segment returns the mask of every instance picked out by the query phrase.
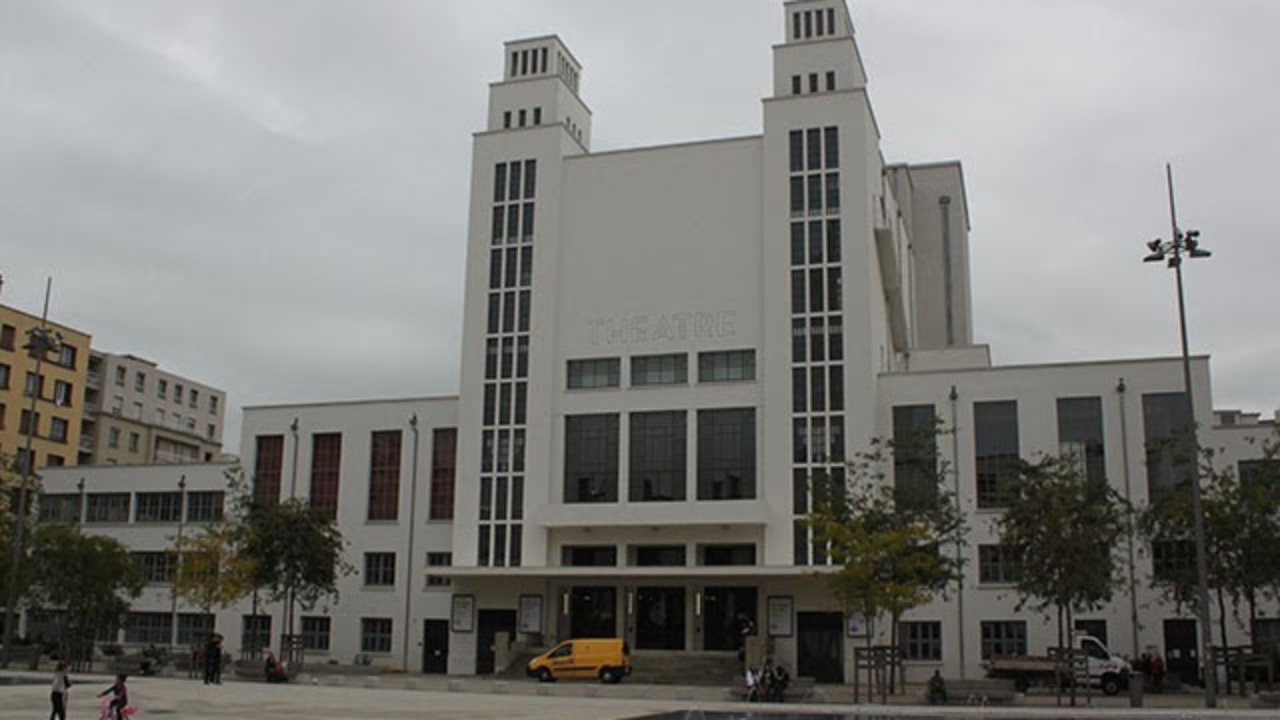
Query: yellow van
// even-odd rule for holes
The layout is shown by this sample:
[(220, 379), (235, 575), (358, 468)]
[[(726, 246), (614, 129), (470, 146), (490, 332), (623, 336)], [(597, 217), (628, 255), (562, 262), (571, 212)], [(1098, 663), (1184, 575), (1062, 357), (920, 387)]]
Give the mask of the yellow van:
[(578, 678), (599, 679), (605, 683), (619, 683), (624, 676), (631, 674), (630, 648), (623, 640), (616, 638), (589, 638), (566, 640), (554, 646), (545, 653), (534, 658), (527, 664), (526, 674), (543, 682), (552, 682), (561, 678)]

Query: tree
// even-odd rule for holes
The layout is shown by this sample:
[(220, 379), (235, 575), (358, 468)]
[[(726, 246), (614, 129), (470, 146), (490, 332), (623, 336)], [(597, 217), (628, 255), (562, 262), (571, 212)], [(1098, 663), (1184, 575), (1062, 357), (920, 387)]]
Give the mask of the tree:
[[(31, 531), (33, 527), (32, 504), (34, 497), (29, 479), (24, 476), (16, 456), (0, 452), (0, 580), (3, 584), (0, 594), (6, 607), (16, 612), (28, 590), (32, 576), (29, 560)], [(28, 482), (25, 508), (25, 513), (20, 517), (17, 509), (19, 492), (24, 482)], [(8, 628), (8, 612), (0, 609), (0, 624), (9, 640), (14, 630)], [(20, 522), (23, 539), (15, 553), (15, 542), (19, 529)], [(8, 654), (6, 649), (3, 654), (7, 665)], [(16, 561), (17, 565), (16, 574), (13, 567)]]
[(229, 500), (220, 519), (203, 525), (193, 534), (182, 537), (177, 544), (179, 559), (175, 580), (175, 591), (179, 597), (209, 613), (216, 607), (228, 607), (253, 591), (254, 562), (245, 552), (249, 528), (247, 521), (249, 506), (247, 485), (239, 468), (232, 468), (225, 472)]
[[(944, 594), (962, 575), (965, 525), (952, 495), (941, 486), (947, 468), (936, 456), (937, 426), (899, 441), (873, 439), (868, 450), (857, 454), (841, 472), (820, 475), (812, 478), (813, 509), (807, 519), (818, 543), (825, 544), (837, 570), (826, 577), (829, 587), (845, 608), (860, 613), (870, 624), (887, 613), (891, 619), (890, 638), (896, 645), (898, 620), (908, 611)], [(892, 483), (883, 469), (892, 461), (897, 470)]]
[(1016, 586), (1019, 609), (1027, 606), (1043, 611), (1051, 607), (1057, 610), (1059, 645), (1064, 645), (1063, 615), (1069, 628), (1074, 610), (1094, 610), (1108, 602), (1123, 582), (1121, 549), (1128, 532), (1130, 515), (1127, 504), (1108, 484), (1087, 478), (1078, 457), (1068, 456), (1044, 456), (1034, 462), (1020, 462), (1020, 478), (1005, 489), (1006, 510), (997, 522), (1001, 552), (1020, 570)]
[(285, 632), (292, 635), (294, 604), (299, 604), (308, 610), (323, 598), (337, 599), (337, 582), (339, 577), (350, 573), (353, 569), (343, 560), (344, 540), (334, 520), (299, 499), (290, 499), (278, 504), (254, 506), (248, 513), (242, 554), (249, 562), (251, 586), (266, 589), (270, 600), (285, 602)]
[(61, 621), (59, 644), (74, 658), (85, 659), (99, 628), (115, 626), (128, 609), (130, 600), (139, 596), (144, 585), (140, 570), (124, 545), (111, 538), (81, 535), (74, 527), (58, 524), (39, 525), (33, 535), (30, 565), (32, 579), (29, 596), (31, 606), (53, 612)]

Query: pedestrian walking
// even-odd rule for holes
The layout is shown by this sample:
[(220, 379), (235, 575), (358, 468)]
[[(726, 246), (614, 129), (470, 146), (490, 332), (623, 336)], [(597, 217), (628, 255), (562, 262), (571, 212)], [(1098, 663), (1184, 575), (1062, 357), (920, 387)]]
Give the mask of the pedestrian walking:
[(54, 672), (51, 690), (51, 711), (50, 720), (66, 720), (66, 706), (68, 690), (72, 683), (69, 678), (67, 663), (58, 661)]

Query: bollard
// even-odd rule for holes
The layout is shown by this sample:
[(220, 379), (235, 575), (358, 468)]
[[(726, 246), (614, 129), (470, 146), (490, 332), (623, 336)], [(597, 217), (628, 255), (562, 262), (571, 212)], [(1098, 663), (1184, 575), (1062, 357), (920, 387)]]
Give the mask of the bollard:
[(1139, 672), (1132, 672), (1128, 678), (1130, 707), (1135, 708), (1143, 707), (1144, 699), (1144, 686), (1145, 678), (1143, 674)]

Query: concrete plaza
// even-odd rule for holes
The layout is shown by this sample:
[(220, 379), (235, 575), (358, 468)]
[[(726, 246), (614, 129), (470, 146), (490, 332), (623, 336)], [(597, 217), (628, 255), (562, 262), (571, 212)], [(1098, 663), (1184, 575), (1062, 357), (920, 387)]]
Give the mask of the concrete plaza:
[[(712, 714), (728, 712), (739, 718), (768, 717), (767, 713), (848, 717), (967, 717), (1022, 718), (1079, 717), (1202, 718), (1275, 718), (1275, 710), (1251, 710), (1246, 698), (1223, 697), (1218, 710), (1204, 710), (1202, 697), (1196, 694), (1147, 696), (1144, 709), (1129, 709), (1127, 698), (1093, 698), (1089, 706), (1058, 707), (1053, 696), (1028, 695), (1021, 704), (1008, 707), (932, 707), (909, 703), (912, 697), (894, 697), (888, 705), (855, 705), (844, 687), (821, 688), (815, 696), (822, 704), (751, 705), (729, 701), (727, 688), (623, 684), (569, 683), (542, 685), (535, 682), (415, 676), (357, 677), (317, 677), (317, 685), (306, 682), (277, 685), (229, 680), (224, 684), (211, 686), (187, 679), (143, 677), (129, 679), (131, 701), (140, 708), (138, 720), (155, 717), (179, 720), (209, 720), (224, 718), (441, 718), (452, 720), (503, 718), (535, 720), (615, 720), (691, 710)], [(42, 673), (1, 672), (0, 720), (41, 720), (49, 714), (49, 677)], [(105, 674), (73, 677), (68, 717), (72, 720), (91, 720), (99, 715), (96, 694), (111, 683)]]

